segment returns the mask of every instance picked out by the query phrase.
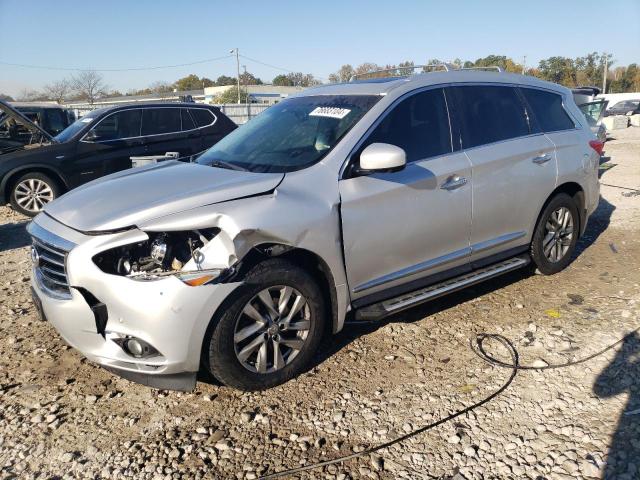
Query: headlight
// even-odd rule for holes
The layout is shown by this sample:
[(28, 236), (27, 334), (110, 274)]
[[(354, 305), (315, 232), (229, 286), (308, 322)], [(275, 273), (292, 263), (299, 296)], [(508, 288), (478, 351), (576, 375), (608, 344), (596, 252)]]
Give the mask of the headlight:
[(184, 283), (191, 286), (197, 286), (209, 283), (221, 276), (225, 271), (225, 269), (202, 269), (204, 270), (181, 271), (157, 272), (144, 272), (127, 275), (131, 279), (139, 281), (150, 281), (157, 280), (171, 276), (178, 278)]
[[(106, 273), (125, 276), (134, 280), (145, 281), (157, 280), (169, 276), (174, 276), (190, 286), (199, 286), (216, 280), (226, 269), (216, 268), (206, 268), (206, 255), (200, 250), (219, 232), (219, 228), (187, 231), (148, 233), (149, 239), (138, 243), (117, 247), (100, 253), (94, 256), (93, 260), (100, 269)], [(195, 267), (187, 271), (182, 268), (191, 261)]]

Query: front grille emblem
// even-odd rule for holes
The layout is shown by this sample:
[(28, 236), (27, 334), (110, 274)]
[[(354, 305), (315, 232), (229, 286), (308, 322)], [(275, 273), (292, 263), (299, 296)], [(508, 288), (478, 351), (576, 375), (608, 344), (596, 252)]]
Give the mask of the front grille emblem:
[(32, 263), (34, 267), (39, 267), (40, 261), (40, 257), (38, 252), (35, 246), (32, 245), (30, 254)]

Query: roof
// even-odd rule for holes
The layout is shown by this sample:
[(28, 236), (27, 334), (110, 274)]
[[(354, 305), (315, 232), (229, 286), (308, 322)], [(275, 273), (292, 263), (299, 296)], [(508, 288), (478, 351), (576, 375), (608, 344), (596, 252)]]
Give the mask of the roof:
[[(128, 95), (113, 97), (101, 97), (93, 103), (96, 104), (126, 102), (133, 102), (166, 98), (176, 98), (182, 96), (204, 96), (204, 89), (199, 89), (195, 90), (173, 92), (155, 93), (143, 95)], [(67, 102), (69, 105), (84, 104), (88, 103), (86, 101), (75, 100)]]
[(66, 108), (65, 106), (58, 104), (54, 102), (8, 102), (11, 106), (21, 108), (26, 108), (30, 107), (35, 108), (55, 108), (62, 109)]
[(555, 90), (562, 93), (571, 93), (565, 87), (533, 77), (510, 73), (478, 70), (453, 70), (449, 71), (438, 71), (423, 73), (405, 77), (395, 77), (375, 78), (344, 83), (324, 85), (307, 89), (297, 96), (324, 95), (385, 95), (396, 89), (401, 88), (408, 91), (418, 87), (442, 84), (484, 82), (529, 85)]
[(176, 108), (180, 107), (185, 108), (202, 108), (219, 111), (219, 108), (213, 105), (189, 102), (147, 102), (141, 103), (133, 101), (130, 103), (122, 103), (114, 105), (111, 105), (95, 109), (84, 115), (93, 115), (95, 114), (100, 115), (107, 112), (123, 109), (136, 108), (167, 107), (171, 107)]

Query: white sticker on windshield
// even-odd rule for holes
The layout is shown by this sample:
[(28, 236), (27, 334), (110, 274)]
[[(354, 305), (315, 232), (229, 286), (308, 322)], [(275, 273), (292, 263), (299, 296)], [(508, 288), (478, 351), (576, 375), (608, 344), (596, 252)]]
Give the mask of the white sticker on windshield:
[(89, 123), (94, 120), (92, 119), (94, 118), (89, 117), (85, 117), (81, 119), (81, 122), (85, 123)]
[(342, 119), (351, 112), (351, 110), (342, 108), (334, 107), (323, 107), (319, 106), (309, 113), (309, 116), (316, 116), (333, 118), (338, 119)]

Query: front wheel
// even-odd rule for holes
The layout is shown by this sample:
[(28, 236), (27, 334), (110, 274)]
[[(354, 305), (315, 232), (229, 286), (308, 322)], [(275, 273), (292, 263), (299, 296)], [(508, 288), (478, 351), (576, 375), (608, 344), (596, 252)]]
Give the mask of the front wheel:
[(212, 321), (204, 346), (204, 366), (213, 376), (226, 385), (243, 390), (261, 390), (281, 384), (303, 372), (309, 365), (320, 343), (324, 330), (326, 310), (321, 292), (313, 278), (303, 270), (287, 261), (278, 259), (272, 259), (259, 264), (247, 274), (243, 285), (236, 290), (218, 315)]
[(541, 215), (535, 230), (531, 245), (531, 257), (538, 270), (545, 275), (554, 274), (562, 270), (568, 265), (575, 250), (579, 231), (579, 220), (578, 209), (574, 200), (568, 194), (560, 193), (549, 202)]
[(10, 202), (13, 209), (25, 215), (32, 217), (36, 215), (49, 203), (59, 196), (59, 188), (57, 183), (48, 176), (39, 172), (32, 172), (25, 174), (18, 178), (11, 190), (10, 197)]

